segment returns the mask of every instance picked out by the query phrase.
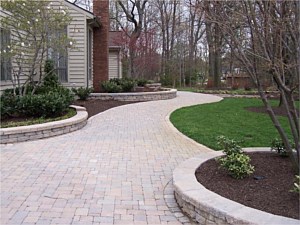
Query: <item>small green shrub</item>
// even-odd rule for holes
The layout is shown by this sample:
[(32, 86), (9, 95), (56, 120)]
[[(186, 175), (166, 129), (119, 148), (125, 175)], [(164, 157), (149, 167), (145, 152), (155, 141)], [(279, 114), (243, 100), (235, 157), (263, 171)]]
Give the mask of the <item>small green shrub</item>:
[(72, 90), (74, 93), (74, 94), (78, 96), (80, 100), (86, 100), (93, 91), (93, 88), (87, 88), (89, 87), (83, 88), (85, 87), (78, 87), (80, 88), (75, 89), (77, 88), (72, 88)]
[(54, 65), (54, 61), (50, 59), (48, 59), (47, 61), (46, 59), (44, 70), (45, 74), (44, 75), (43, 86), (52, 87), (56, 87), (60, 86), (60, 83), (57, 74), (53, 71), (55, 71)]
[(223, 151), (226, 155), (235, 154), (242, 154), (243, 152), (240, 145), (239, 145), (237, 141), (230, 139), (229, 139), (224, 136), (219, 136), (217, 139), (217, 144), (222, 147)]
[(292, 192), (300, 193), (300, 176), (299, 175), (295, 175), (295, 180), (293, 188), (291, 191)]
[(236, 141), (228, 139), (224, 136), (220, 136), (219, 138), (218, 136), (218, 143), (222, 146), (224, 150), (222, 151), (226, 154), (225, 156), (218, 159), (220, 166), (228, 171), (229, 175), (236, 179), (241, 179), (246, 177), (254, 172), (254, 168), (250, 163), (250, 157), (244, 154), (241, 148), (237, 143)]
[[(271, 145), (271, 151), (276, 151), (280, 156), (287, 157), (288, 155), (288, 153), (284, 145), (284, 144), (281, 139), (277, 138), (276, 138), (272, 140)], [(294, 148), (294, 143), (293, 143), (290, 141), (291, 146)]]
[(101, 86), (104, 91), (110, 93), (118, 93), (122, 91), (122, 89), (121, 85), (118, 85), (117, 83), (110, 81), (105, 81), (101, 83)]
[[(20, 96), (19, 90), (17, 88), (15, 95), (13, 89), (5, 90), (1, 96), (1, 116), (21, 116), (44, 117), (50, 117), (59, 116), (64, 113), (69, 106), (74, 100), (74, 96), (70, 90), (64, 87), (59, 83), (57, 75), (53, 72), (54, 70), (54, 64), (52, 60), (47, 60), (45, 66), (44, 70), (47, 75), (44, 79), (43, 83), (39, 88), (38, 86), (33, 96), (31, 93), (34, 87), (33, 84), (28, 85), (24, 96)], [(22, 86), (22, 93), (24, 89)]]
[(0, 105), (1, 117), (6, 118), (4, 117), (15, 115), (17, 114), (19, 110), (18, 109), (19, 96), (15, 96), (13, 93), (13, 91), (7, 90), (5, 90), (2, 94), (0, 100)]
[(71, 103), (73, 99), (70, 94), (66, 94), (66, 92), (61, 90), (62, 91), (51, 91), (47, 93), (43, 94), (33, 95), (26, 95), (20, 98), (19, 102), (18, 103), (18, 107), (20, 114), (28, 116), (37, 117), (53, 117), (62, 115), (68, 108)]
[(105, 81), (101, 83), (102, 88), (105, 92), (112, 93), (127, 92), (131, 92), (133, 89), (136, 83), (133, 79), (129, 78), (114, 78), (107, 81)]
[(128, 79), (124, 78), (126, 79), (121, 79), (120, 85), (121, 85), (123, 93), (124, 92), (131, 92), (133, 89), (136, 83), (134, 80), (130, 79), (126, 78)]
[(142, 79), (138, 79), (136, 80), (137, 86), (142, 87), (144, 87), (148, 82), (148, 80), (141, 78)]
[(225, 168), (232, 177), (236, 179), (241, 179), (246, 177), (254, 172), (254, 168), (251, 164), (250, 166), (250, 157), (244, 154), (232, 154), (228, 155), (225, 155), (227, 156), (218, 159), (219, 164), (220, 162), (221, 167)]

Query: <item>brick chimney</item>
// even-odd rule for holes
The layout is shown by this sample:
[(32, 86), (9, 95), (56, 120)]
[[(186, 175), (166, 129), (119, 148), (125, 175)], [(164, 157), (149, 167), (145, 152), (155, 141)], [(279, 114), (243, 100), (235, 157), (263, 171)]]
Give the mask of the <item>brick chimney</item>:
[(94, 15), (100, 19), (101, 24), (101, 28), (94, 28), (93, 37), (93, 87), (95, 92), (101, 91), (100, 82), (108, 80), (108, 73), (109, 69), (108, 67), (109, 51), (108, 47), (109, 29), (109, 0), (93, 0), (93, 11)]

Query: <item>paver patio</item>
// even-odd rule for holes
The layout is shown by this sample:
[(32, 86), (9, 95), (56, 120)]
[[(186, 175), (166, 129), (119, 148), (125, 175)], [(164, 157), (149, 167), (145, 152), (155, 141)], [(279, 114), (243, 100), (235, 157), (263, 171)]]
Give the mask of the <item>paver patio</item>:
[(183, 106), (220, 101), (220, 97), (209, 95), (182, 92), (178, 92), (178, 97), (171, 100), (137, 103), (114, 108), (92, 117), (84, 128), (72, 133), (52, 138), (29, 142), (5, 145), (1, 145), (1, 224), (137, 224), (177, 224), (188, 223), (187, 219), (176, 208), (176, 204), (172, 192), (172, 172), (177, 165), (186, 159), (209, 149), (195, 144), (173, 130), (168, 122), (167, 115), (174, 110)]

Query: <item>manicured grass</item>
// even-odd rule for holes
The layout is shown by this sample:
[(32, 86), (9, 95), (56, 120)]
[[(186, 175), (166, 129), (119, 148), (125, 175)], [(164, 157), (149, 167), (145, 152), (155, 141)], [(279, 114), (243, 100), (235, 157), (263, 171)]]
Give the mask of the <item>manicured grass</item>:
[(5, 122), (1, 123), (1, 128), (15, 127), (22, 126), (26, 126), (30, 125), (39, 124), (56, 121), (67, 119), (76, 115), (76, 110), (71, 108), (70, 108), (66, 114), (62, 116), (53, 118), (30, 118), (26, 120), (22, 121), (14, 122)]
[[(279, 136), (268, 115), (267, 114), (251, 112), (245, 109), (245, 107), (255, 107), (263, 105), (260, 99), (250, 98), (226, 98), (220, 102), (186, 107), (179, 109), (172, 113), (170, 119), (176, 128), (184, 134), (198, 142), (218, 151), (220, 148), (216, 143), (216, 138), (221, 135), (223, 135), (231, 139), (234, 139), (238, 141), (243, 141), (241, 144), (242, 147), (268, 147), (274, 138)], [(288, 122), (286, 117), (279, 117), (280, 122), (281, 122), (286, 130), (288, 130)], [(272, 101), (272, 104), (278, 104), (278, 101)]]

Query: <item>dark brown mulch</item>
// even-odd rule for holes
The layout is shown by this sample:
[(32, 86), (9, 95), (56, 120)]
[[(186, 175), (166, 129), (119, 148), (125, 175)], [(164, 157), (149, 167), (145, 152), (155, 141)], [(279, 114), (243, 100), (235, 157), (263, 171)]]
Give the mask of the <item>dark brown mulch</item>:
[(86, 101), (78, 100), (73, 103), (75, 105), (86, 107), (88, 114), (89, 119), (90, 117), (114, 107), (115, 107), (128, 104), (136, 103), (138, 102), (130, 101), (120, 101), (108, 100), (104, 100), (90, 99)]
[[(247, 178), (239, 180), (234, 179), (230, 176), (222, 169), (218, 169), (218, 164), (215, 159), (210, 160), (201, 165), (196, 172), (196, 177), (198, 181), (208, 189), (222, 196), (247, 206), (278, 215), (299, 219), (299, 194), (288, 191), (293, 188), (294, 176), (295, 174), (289, 158), (281, 157), (279, 155), (269, 152), (271, 153), (248, 153), (251, 158), (251, 163), (255, 168), (255, 172)], [(264, 179), (257, 180), (254, 178), (258, 176)]]
[[(280, 116), (287, 116), (287, 112), (285, 108), (283, 107), (273, 107), (273, 112), (274, 110), (275, 115)], [(246, 109), (252, 112), (260, 113), (264, 113), (267, 114), (267, 111), (265, 107), (263, 106), (259, 107), (246, 107)], [(299, 115), (299, 111), (298, 109), (298, 113)]]

